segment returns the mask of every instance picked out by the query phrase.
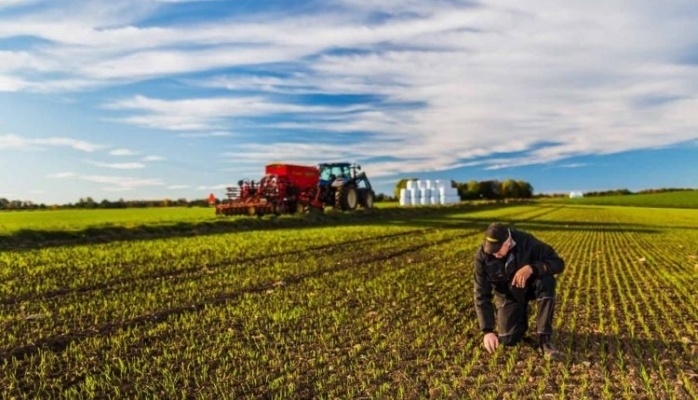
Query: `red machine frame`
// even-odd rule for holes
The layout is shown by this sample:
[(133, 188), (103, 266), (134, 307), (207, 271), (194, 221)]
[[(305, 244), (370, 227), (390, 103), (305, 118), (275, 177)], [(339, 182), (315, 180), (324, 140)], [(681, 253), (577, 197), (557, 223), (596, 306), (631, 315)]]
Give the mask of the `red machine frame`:
[(323, 209), (323, 204), (317, 198), (319, 192), (317, 188), (319, 177), (318, 167), (289, 164), (268, 164), (265, 168), (265, 176), (258, 181), (239, 181), (237, 187), (227, 187), (227, 200), (216, 206), (216, 214), (231, 215), (254, 215), (277, 214), (300, 212), (313, 208)]

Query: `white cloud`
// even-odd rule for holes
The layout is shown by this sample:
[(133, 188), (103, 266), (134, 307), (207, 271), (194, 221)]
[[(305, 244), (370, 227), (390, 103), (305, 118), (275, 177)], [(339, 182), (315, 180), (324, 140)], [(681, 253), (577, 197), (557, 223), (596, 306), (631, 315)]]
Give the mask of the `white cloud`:
[(33, 139), (32, 141), (38, 145), (59, 146), (70, 147), (76, 150), (87, 152), (93, 152), (100, 149), (105, 146), (93, 144), (85, 141), (68, 138), (56, 137), (48, 137), (50, 138)]
[(192, 99), (172, 100), (156, 99), (138, 95), (130, 99), (115, 101), (105, 104), (103, 108), (117, 110), (134, 110), (146, 115), (123, 118), (122, 122), (149, 127), (171, 130), (205, 130), (214, 129), (226, 119), (236, 117), (265, 116), (281, 113), (299, 113), (316, 114), (360, 111), (367, 106), (352, 106), (334, 107), (271, 102), (261, 96), (245, 97), (199, 98)]
[(224, 190), (229, 187), (233, 186), (237, 186), (233, 184), (219, 184), (217, 185), (208, 186), (204, 185), (201, 185), (195, 188), (196, 191), (213, 191)]
[(0, 92), (16, 92), (21, 90), (28, 86), (26, 82), (20, 78), (9, 76), (4, 76), (0, 73)]
[(85, 152), (93, 152), (104, 147), (104, 146), (80, 140), (69, 138), (59, 137), (37, 138), (27, 138), (12, 134), (8, 135), (0, 136), (0, 149), (4, 148), (19, 149), (35, 149), (47, 146), (56, 147), (68, 147)]
[(48, 177), (54, 179), (60, 179), (73, 178), (77, 177), (77, 174), (70, 172), (63, 172), (59, 173), (49, 174)]
[(151, 1), (163, 3), (188, 3), (199, 2), (218, 1), (222, 1), (220, 0), (151, 0)]
[(40, 1), (41, 0), (0, 0), (0, 9), (7, 7), (9, 7), (33, 3)]
[(123, 148), (119, 148), (121, 149), (115, 149), (110, 151), (109, 153), (110, 155), (119, 156), (132, 156), (140, 154), (140, 153), (129, 149)]
[(89, 175), (82, 175), (77, 178), (82, 180), (95, 183), (112, 185), (114, 186), (107, 187), (107, 190), (112, 190), (115, 188), (119, 190), (131, 190), (144, 187), (160, 186), (165, 185), (161, 179), (143, 178), (129, 177), (111, 176)]
[(165, 158), (160, 156), (154, 155), (149, 155), (147, 156), (142, 158), (142, 161), (146, 162), (161, 161), (165, 159)]
[(124, 163), (108, 163), (93, 161), (87, 161), (87, 163), (100, 167), (104, 168), (119, 169), (125, 170), (136, 169), (141, 169), (146, 168), (144, 164), (136, 162)]
[(78, 174), (67, 172), (59, 173), (48, 175), (49, 178), (60, 179), (74, 179), (98, 184), (109, 185), (101, 188), (106, 191), (130, 191), (138, 188), (164, 186), (164, 182), (160, 179), (152, 178), (145, 178), (122, 176), (90, 175)]
[(560, 165), (560, 167), (565, 168), (579, 168), (588, 166), (591, 164), (585, 163), (569, 163), (571, 164), (566, 164)]
[(0, 137), (0, 149), (5, 148), (20, 148), (28, 146), (27, 140), (21, 137), (14, 135), (5, 135)]
[(188, 133), (183, 133), (176, 135), (184, 138), (198, 138), (219, 137), (229, 137), (234, 135), (230, 132), (224, 131), (213, 131), (211, 132)]

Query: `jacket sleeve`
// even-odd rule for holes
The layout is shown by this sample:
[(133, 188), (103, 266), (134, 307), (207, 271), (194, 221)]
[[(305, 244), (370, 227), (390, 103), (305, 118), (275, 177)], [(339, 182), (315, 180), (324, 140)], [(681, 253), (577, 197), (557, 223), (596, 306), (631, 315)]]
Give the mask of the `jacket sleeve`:
[(474, 264), (475, 269), (474, 280), (474, 303), (480, 329), (483, 333), (494, 332), (495, 316), (493, 302), (492, 286), (488, 279), (484, 269), (484, 264), (483, 260), (476, 256)]
[(565, 265), (564, 261), (556, 252), (553, 247), (539, 240), (535, 239), (533, 241), (533, 253), (536, 259), (531, 264), (534, 269), (534, 271), (538, 276), (553, 275), (563, 272)]

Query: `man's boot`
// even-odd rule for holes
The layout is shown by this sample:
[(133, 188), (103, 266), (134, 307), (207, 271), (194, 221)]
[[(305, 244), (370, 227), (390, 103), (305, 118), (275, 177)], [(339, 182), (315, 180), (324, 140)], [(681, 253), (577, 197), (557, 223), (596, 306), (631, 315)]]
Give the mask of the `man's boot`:
[(545, 358), (549, 360), (555, 360), (559, 359), (560, 354), (559, 352), (552, 343), (551, 335), (540, 334), (539, 338), (541, 350)]

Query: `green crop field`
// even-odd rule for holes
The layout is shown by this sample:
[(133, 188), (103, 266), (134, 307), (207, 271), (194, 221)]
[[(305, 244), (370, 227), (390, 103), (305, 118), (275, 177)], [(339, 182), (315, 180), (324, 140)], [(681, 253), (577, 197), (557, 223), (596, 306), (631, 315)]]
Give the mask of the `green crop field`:
[(551, 202), (571, 204), (590, 205), (614, 205), (625, 206), (648, 207), (673, 208), (698, 208), (698, 190), (687, 190), (683, 191), (678, 191), (658, 193), (605, 196), (598, 196), (579, 198), (561, 198), (549, 200)]
[[(349, 215), (331, 212), (327, 216), (236, 219), (215, 218), (211, 209), (75, 211), (0, 214), (0, 396), (4, 398), (106, 398), (217, 399), (221, 398), (338, 399), (360, 398), (553, 399), (698, 399), (698, 210), (534, 203), (530, 204), (381, 209)], [(509, 222), (554, 245), (568, 264), (558, 279), (554, 338), (563, 358), (558, 361), (545, 361), (535, 349), (525, 344), (486, 354), (473, 309), (472, 260), (485, 226), (493, 220)]]

